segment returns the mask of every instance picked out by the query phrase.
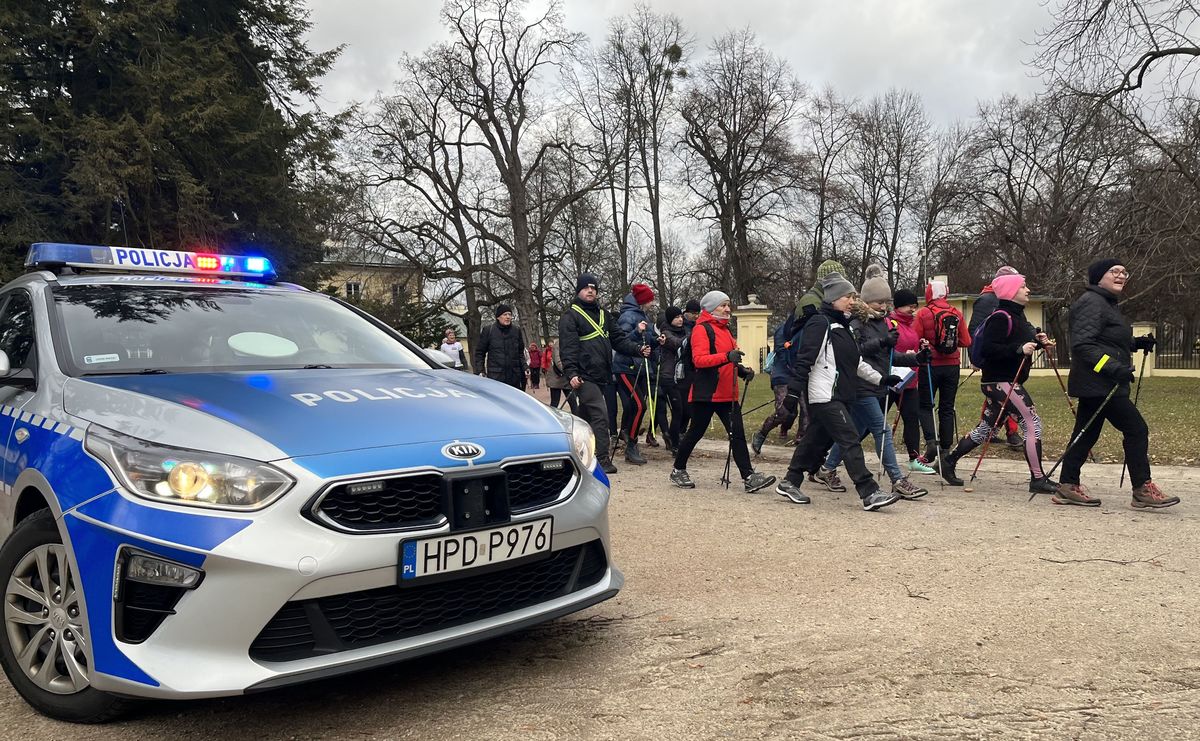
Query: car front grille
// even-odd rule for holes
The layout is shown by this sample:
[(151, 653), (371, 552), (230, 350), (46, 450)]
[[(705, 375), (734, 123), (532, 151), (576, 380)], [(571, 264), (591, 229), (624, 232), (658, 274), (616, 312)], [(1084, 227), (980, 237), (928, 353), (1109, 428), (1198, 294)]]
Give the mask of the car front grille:
[[(472, 480), (471, 476), (457, 475), (451, 477), (436, 473), (389, 477), (367, 482), (348, 482), (335, 485), (316, 501), (312, 511), (318, 521), (350, 530), (371, 532), (437, 526), (445, 519), (453, 520), (454, 498), (450, 481), (461, 483)], [(495, 468), (481, 470), (478, 479), (502, 480), (507, 492), (507, 512), (499, 512), (493, 521), (506, 521), (508, 512), (526, 512), (556, 502), (576, 477), (576, 467), (569, 457), (507, 464), (498, 472)]]
[(406, 587), (387, 587), (285, 604), (259, 634), (249, 649), (251, 658), (266, 661), (288, 661), (403, 639), (500, 615), (581, 590), (600, 582), (607, 569), (607, 558), (600, 540), (554, 552), (550, 558), (454, 580)]

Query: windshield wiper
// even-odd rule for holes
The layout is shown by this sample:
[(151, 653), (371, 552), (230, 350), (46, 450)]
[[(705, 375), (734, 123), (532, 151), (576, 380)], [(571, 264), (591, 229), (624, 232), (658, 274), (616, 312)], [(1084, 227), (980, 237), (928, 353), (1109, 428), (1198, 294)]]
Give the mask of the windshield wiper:
[(150, 375), (167, 374), (171, 372), (160, 368), (146, 368), (148, 369), (134, 370), (93, 371), (81, 373), (82, 376), (115, 375)]
[(334, 366), (327, 364), (309, 364), (302, 366), (302, 369), (333, 369)]

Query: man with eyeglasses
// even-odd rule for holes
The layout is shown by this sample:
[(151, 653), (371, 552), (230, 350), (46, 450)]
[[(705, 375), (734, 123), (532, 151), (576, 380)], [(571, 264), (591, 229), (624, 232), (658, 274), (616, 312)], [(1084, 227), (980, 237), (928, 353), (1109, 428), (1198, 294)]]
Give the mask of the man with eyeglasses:
[[(1081, 484), (1080, 473), (1088, 453), (1098, 440), (1105, 420), (1122, 432), (1124, 454), (1133, 487), (1131, 506), (1138, 509), (1167, 507), (1179, 503), (1179, 497), (1167, 497), (1152, 480), (1148, 452), (1148, 428), (1144, 419), (1130, 398), (1130, 386), (1137, 376), (1132, 355), (1138, 351), (1151, 352), (1157, 342), (1152, 333), (1135, 339), (1117, 304), (1131, 276), (1120, 259), (1101, 259), (1091, 264), (1087, 271), (1087, 289), (1070, 308), (1071, 365), (1068, 386), (1069, 395), (1079, 398), (1075, 427), (1069, 439), (1074, 442), (1064, 456), (1058, 493), (1051, 498), (1055, 504), (1096, 507), (1102, 503)], [(1088, 422), (1099, 412), (1100, 416), (1089, 427)]]

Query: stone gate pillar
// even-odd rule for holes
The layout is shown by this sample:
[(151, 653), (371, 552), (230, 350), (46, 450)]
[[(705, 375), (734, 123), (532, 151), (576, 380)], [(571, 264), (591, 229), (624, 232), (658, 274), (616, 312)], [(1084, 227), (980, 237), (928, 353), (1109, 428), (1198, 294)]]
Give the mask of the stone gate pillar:
[(757, 302), (757, 294), (749, 294), (749, 304), (736, 307), (733, 312), (736, 322), (738, 347), (746, 354), (743, 364), (760, 372), (768, 350), (768, 320), (771, 314), (770, 308)]

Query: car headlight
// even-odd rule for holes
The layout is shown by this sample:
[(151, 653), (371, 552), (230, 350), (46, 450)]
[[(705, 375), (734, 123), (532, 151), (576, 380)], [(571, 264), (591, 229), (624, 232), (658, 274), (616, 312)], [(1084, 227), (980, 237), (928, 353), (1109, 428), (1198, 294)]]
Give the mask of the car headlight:
[(547, 407), (560, 422), (571, 437), (573, 449), (583, 465), (585, 469), (590, 469), (595, 459), (595, 438), (591, 428), (585, 421), (576, 416), (550, 406)]
[(219, 509), (254, 510), (267, 506), (292, 486), (292, 479), (274, 467), (256, 461), (220, 454), (196, 451), (155, 444), (93, 426), (86, 433), (85, 448), (107, 464), (110, 468), (133, 493), (147, 499), (173, 504)]

